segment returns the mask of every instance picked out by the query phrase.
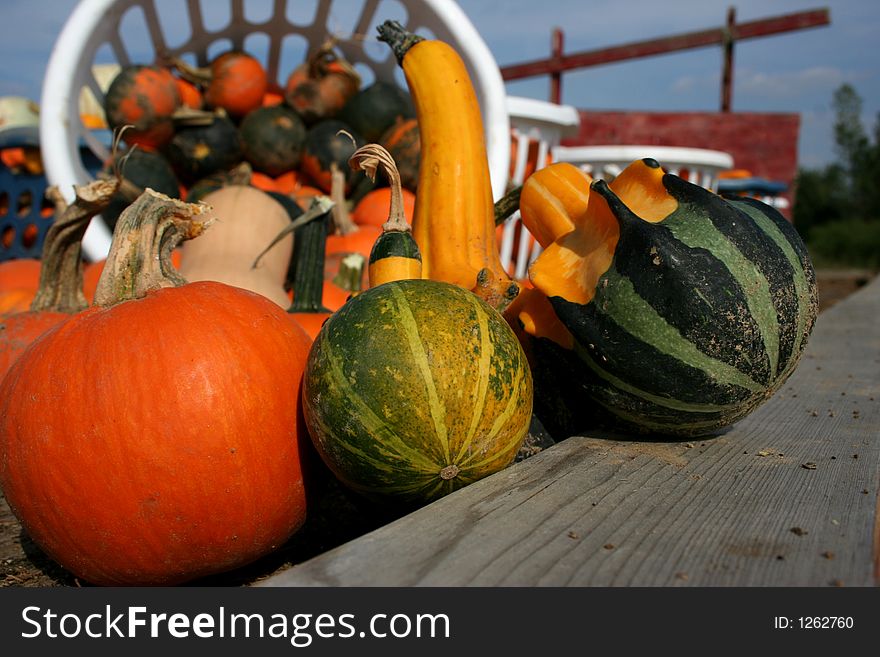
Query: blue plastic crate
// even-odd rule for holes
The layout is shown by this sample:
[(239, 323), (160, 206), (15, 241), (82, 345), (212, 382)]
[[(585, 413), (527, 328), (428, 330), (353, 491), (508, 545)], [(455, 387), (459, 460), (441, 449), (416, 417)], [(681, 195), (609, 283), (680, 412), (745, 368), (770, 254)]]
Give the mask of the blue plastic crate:
[[(45, 194), (47, 185), (46, 176), (15, 173), (3, 165), (0, 169), (0, 235), (3, 239), (0, 243), (0, 261), (22, 258), (39, 258), (41, 254), (43, 239), (47, 230), (54, 220), (54, 211), (43, 210), (46, 206)], [(33, 226), (36, 230), (36, 234), (27, 237), (28, 226)]]
[[(34, 175), (11, 170), (0, 163), (0, 262), (20, 258), (40, 258), (45, 235), (54, 220), (54, 206), (45, 196), (48, 185), (45, 175)], [(101, 163), (91, 152), (84, 149), (83, 157), (89, 171), (95, 174), (101, 169)]]

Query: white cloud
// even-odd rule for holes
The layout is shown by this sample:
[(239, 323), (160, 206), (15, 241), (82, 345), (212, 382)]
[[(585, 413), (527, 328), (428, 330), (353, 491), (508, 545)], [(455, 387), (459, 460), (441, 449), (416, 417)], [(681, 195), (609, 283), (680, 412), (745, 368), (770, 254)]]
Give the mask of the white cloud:
[(679, 78), (672, 83), (671, 90), (676, 93), (687, 93), (693, 91), (696, 87), (700, 86), (700, 82), (696, 76), (685, 76)]
[(795, 71), (781, 71), (772, 73), (745, 69), (740, 69), (735, 72), (736, 87), (739, 92), (783, 99), (792, 99), (819, 93), (829, 93), (845, 82), (856, 82), (859, 76), (836, 67), (828, 66), (815, 66)]

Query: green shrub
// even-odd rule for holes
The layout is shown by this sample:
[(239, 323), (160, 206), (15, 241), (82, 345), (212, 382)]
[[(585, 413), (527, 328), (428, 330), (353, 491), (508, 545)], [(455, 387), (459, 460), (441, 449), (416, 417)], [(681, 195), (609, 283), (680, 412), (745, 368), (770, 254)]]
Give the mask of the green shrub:
[(880, 269), (880, 221), (868, 221), (857, 219), (845, 219), (815, 226), (810, 229), (807, 245), (817, 267), (838, 267)]

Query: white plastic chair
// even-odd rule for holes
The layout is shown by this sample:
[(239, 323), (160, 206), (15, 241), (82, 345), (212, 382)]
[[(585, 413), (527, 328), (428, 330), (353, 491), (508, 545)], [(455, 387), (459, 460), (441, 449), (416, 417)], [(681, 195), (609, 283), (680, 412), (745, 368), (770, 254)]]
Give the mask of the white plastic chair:
[(633, 161), (648, 157), (657, 160), (666, 171), (675, 175), (680, 175), (690, 181), (712, 191), (717, 191), (718, 173), (733, 168), (733, 157), (725, 152), (707, 149), (645, 145), (602, 145), (598, 146), (579, 146), (575, 147), (557, 146), (554, 150), (554, 160), (568, 162), (580, 167), (594, 178), (612, 179)]
[[(577, 132), (580, 122), (579, 112), (573, 107), (522, 97), (508, 96), (506, 101), (511, 131), (511, 139), (516, 141), (515, 157), (511, 163), (510, 186), (517, 186), (523, 183), (528, 169), (536, 170), (544, 167), (560, 143), (561, 139)], [(526, 279), (528, 266), (540, 251), (540, 246), (522, 224), (518, 210), (504, 224), (499, 247), (501, 262), (510, 275), (517, 279)]]

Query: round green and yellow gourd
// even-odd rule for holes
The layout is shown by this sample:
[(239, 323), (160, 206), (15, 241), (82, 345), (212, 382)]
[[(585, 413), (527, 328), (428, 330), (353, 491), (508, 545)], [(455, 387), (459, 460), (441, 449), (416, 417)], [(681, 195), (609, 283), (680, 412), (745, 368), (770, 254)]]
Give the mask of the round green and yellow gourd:
[(817, 316), (817, 290), (810, 256), (794, 227), (776, 209), (750, 198), (726, 199), (664, 171), (656, 161), (647, 159), (633, 162), (609, 186), (602, 180), (591, 183), (585, 212), (572, 218), (572, 230), (557, 236), (530, 267), (530, 280), (549, 300), (557, 316), (573, 336), (573, 345), (536, 339), (543, 364), (559, 371), (558, 381), (566, 380), (567, 396), (593, 402), (626, 430), (684, 436), (713, 433), (745, 417), (775, 392), (795, 369)]
[(313, 442), (325, 463), (344, 484), (369, 497), (411, 504), (426, 503), (504, 468), (512, 462), (527, 433), (531, 417), (533, 388), (529, 367), (518, 340), (500, 314), (468, 290), (446, 283), (427, 280), (399, 280), (374, 287), (352, 298), (325, 323), (311, 349), (303, 386), (304, 414)]

